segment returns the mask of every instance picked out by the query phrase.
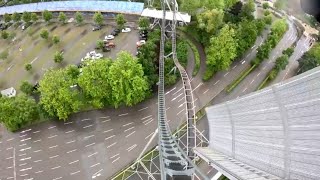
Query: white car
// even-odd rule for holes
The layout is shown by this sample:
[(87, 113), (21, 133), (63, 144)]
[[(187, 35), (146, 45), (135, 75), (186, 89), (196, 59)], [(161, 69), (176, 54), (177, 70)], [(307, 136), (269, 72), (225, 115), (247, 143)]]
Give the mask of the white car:
[(113, 40), (114, 38), (114, 36), (112, 35), (107, 35), (109, 36), (105, 36), (105, 40)]
[(126, 33), (127, 32), (131, 32), (131, 29), (129, 28), (126, 28), (122, 29), (122, 32)]
[(146, 43), (146, 41), (145, 40), (141, 40), (136, 43), (137, 47), (140, 47)]
[(97, 53), (95, 57), (99, 59), (104, 57), (103, 56), (101, 53)]

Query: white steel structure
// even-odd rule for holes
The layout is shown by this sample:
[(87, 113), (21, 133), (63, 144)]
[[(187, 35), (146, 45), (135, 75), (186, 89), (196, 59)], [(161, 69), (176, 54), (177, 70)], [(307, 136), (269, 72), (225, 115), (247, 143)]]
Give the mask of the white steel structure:
[(231, 179), (241, 179), (246, 180), (257, 179), (262, 180), (273, 179), (320, 180), (320, 121), (320, 67), (314, 69), (287, 81), (235, 100), (210, 107), (206, 109), (210, 128), (210, 144), (208, 148), (196, 148), (195, 152), (218, 170)]

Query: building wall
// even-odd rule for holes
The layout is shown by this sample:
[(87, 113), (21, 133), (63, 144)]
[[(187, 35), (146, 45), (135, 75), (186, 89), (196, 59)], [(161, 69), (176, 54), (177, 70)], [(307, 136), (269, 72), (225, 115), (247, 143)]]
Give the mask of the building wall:
[(255, 167), (267, 172), (283, 178), (304, 180), (302, 179), (320, 179), (320, 68), (317, 68), (283, 83), (275, 85), (258, 92), (250, 94), (235, 100), (207, 108), (207, 113), (210, 129), (210, 147), (247, 164)]

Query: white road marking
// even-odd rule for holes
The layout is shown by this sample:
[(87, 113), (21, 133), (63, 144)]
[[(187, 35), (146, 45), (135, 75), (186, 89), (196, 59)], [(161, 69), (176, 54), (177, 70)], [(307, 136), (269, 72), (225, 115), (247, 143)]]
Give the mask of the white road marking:
[(7, 139), (7, 142), (14, 140), (14, 138), (9, 138), (11, 139)]
[(109, 158), (112, 159), (120, 155), (118, 154), (120, 153), (116, 154), (113, 156)]
[(74, 122), (72, 121), (68, 122), (65, 122), (64, 125), (72, 124)]
[(25, 143), (23, 144), (18, 145), (21, 147), (22, 146), (28, 145)]
[(30, 170), (33, 168), (31, 167), (23, 169), (19, 170), (22, 172), (25, 171)]
[(179, 102), (185, 99), (185, 97), (183, 97), (179, 100), (177, 101)]
[(8, 167), (5, 169), (12, 169), (14, 167), (12, 166)]
[(166, 111), (167, 111), (172, 107), (168, 107), (167, 109), (166, 107)]
[(60, 166), (55, 166), (57, 167), (52, 167), (51, 170), (57, 169), (62, 167)]
[(35, 153), (43, 151), (40, 149), (38, 150), (32, 151)]
[(80, 173), (82, 171), (78, 171), (70, 173), (70, 175), (74, 175)]
[(137, 131), (133, 131), (133, 132), (125, 136), (127, 138), (136, 132)]
[(127, 149), (128, 153), (129, 152), (135, 148), (136, 146), (137, 148), (137, 144), (135, 144), (133, 145), (128, 148)]
[(94, 152), (96, 153), (93, 153), (89, 155), (88, 154), (88, 158), (93, 156), (97, 154), (98, 154), (98, 152)]
[(20, 142), (25, 142), (23, 141), (31, 140), (31, 137), (28, 138), (20, 140)]
[(250, 84), (251, 85), (255, 80), (256, 79), (253, 79)]
[(150, 116), (147, 116), (141, 119), (142, 120), (152, 117), (152, 115), (148, 115)]
[(98, 118), (105, 119), (109, 118), (109, 116), (103, 116), (105, 117), (100, 117)]
[(7, 177), (7, 179), (14, 179), (14, 177)]
[(95, 136), (96, 135), (91, 135), (84, 137), (84, 139), (88, 139)]
[(61, 178), (63, 177), (60, 177), (52, 179), (53, 180), (63, 179)]
[(5, 150), (10, 150), (14, 148), (12, 147), (10, 147)]
[(182, 109), (181, 111), (176, 114), (178, 115), (184, 111), (186, 109)]
[(34, 162), (35, 163), (43, 161), (41, 160), (37, 160), (32, 162)]
[(154, 133), (153, 131), (152, 133), (145, 137), (145, 139), (147, 139), (153, 135)]
[(204, 84), (202, 83), (200, 83), (196, 88), (192, 90), (192, 92), (196, 90), (198, 88)]
[(35, 134), (40, 132), (40, 130), (36, 131), (32, 132)]
[(67, 154), (77, 151), (77, 149), (74, 149), (69, 151), (68, 150)]
[(31, 159), (31, 157), (27, 157), (27, 158), (20, 159), (19, 161), (23, 161)]
[(71, 133), (75, 131), (76, 130), (72, 130), (65, 132), (66, 133)]
[(118, 143), (116, 142), (108, 146), (106, 147), (109, 148), (115, 145), (116, 144)]
[(111, 119), (105, 119), (107, 120), (100, 121), (103, 123), (111, 121)]
[(152, 118), (151, 120), (143, 124), (146, 125), (150, 124), (153, 120)]
[(79, 162), (79, 160), (77, 160), (70, 162), (69, 165), (72, 164), (77, 163), (75, 162)]
[(14, 158), (12, 157), (7, 157), (9, 158), (5, 158), (8, 160)]
[(100, 163), (96, 163), (96, 164), (89, 166), (92, 168), (98, 165), (100, 165)]
[(22, 135), (18, 136), (20, 137), (24, 137), (28, 135), (29, 134), (24, 134)]
[(246, 88), (241, 92), (245, 92), (247, 90), (247, 86)]
[(14, 174), (14, 179), (16, 180), (16, 150), (17, 149), (13, 148), (13, 164), (14, 170), (13, 168), (14, 172), (13, 171)]
[(126, 113), (118, 115), (119, 117), (128, 115), (128, 113)]
[(50, 146), (49, 149), (55, 148), (59, 146), (57, 145), (53, 146)]
[(236, 64), (232, 69), (234, 69), (238, 66)]
[(92, 119), (83, 119), (80, 121), (84, 122), (82, 121), (88, 121)]
[(139, 112), (145, 110), (149, 108), (147, 107), (143, 108), (138, 110)]
[(19, 157), (22, 156), (26, 155), (26, 153), (22, 153), (24, 154), (20, 154), (18, 155)]
[(36, 174), (44, 172), (41, 170), (34, 173), (36, 173)]
[(92, 127), (94, 125), (92, 124), (90, 125), (88, 125), (83, 127), (84, 129), (87, 128)]
[(182, 104), (178, 106), (178, 108), (182, 107), (186, 102), (182, 103)]
[(116, 159), (112, 161), (112, 164), (120, 159), (120, 157), (116, 158)]
[(247, 61), (242, 61), (241, 63), (242, 65)]
[(181, 88), (172, 95), (175, 95), (176, 94), (183, 89), (183, 87)]
[(113, 131), (113, 129), (108, 129), (110, 130), (103, 131), (103, 133), (107, 133), (108, 132)]
[(125, 127), (129, 125), (133, 124), (133, 122), (129, 122), (131, 123), (128, 123), (122, 126)]
[(74, 143), (75, 141), (76, 140), (73, 140), (66, 142), (66, 144)]
[(225, 77), (230, 73), (228, 72), (224, 74), (224, 78)]
[(28, 174), (23, 174), (19, 176), (21, 176), (22, 177), (30, 175)]
[(21, 133), (23, 133), (31, 131), (33, 129), (29, 129), (25, 130), (20, 132)]
[(19, 151), (23, 152), (23, 151), (31, 149), (31, 147), (28, 147), (24, 149), (20, 149)]
[(47, 137), (50, 139), (58, 136), (59, 135), (53, 135), (51, 136)]
[(55, 127), (57, 126), (52, 126), (47, 129), (50, 129), (57, 128)]
[(214, 85), (218, 84), (220, 81), (219, 79), (218, 81), (216, 81)]
[(23, 166), (27, 164), (28, 163), (22, 163), (24, 164), (19, 164), (19, 166)]
[(207, 90), (202, 93), (205, 94), (210, 90), (208, 88)]
[(176, 99), (182, 95), (184, 94), (182, 93), (181, 92), (178, 96), (174, 97), (171, 101), (175, 101)]
[(95, 143), (92, 143), (87, 145), (84, 147), (89, 147), (93, 145), (95, 145)]
[(134, 128), (134, 126), (125, 130), (123, 131), (126, 132)]
[(40, 139), (33, 141), (34, 143), (39, 142), (42, 140)]
[(257, 75), (257, 77), (261, 74), (260, 71)]
[(53, 156), (49, 157), (50, 159), (55, 158), (60, 156), (58, 155)]

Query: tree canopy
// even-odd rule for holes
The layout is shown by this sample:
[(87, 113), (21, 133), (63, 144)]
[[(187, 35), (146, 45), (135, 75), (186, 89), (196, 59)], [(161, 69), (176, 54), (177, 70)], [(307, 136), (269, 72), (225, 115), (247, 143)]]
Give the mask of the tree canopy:
[(82, 13), (78, 12), (76, 12), (75, 17), (77, 23), (80, 24), (84, 21), (84, 19)]
[(33, 85), (27, 81), (23, 81), (20, 86), (20, 90), (27, 95), (31, 95), (33, 91)]
[(102, 14), (100, 13), (102, 12), (96, 12), (93, 17), (94, 22), (98, 25), (100, 26), (103, 25), (104, 18)]
[(46, 10), (42, 12), (42, 16), (45, 21), (45, 22), (49, 22), (53, 17), (53, 16), (52, 12), (50, 12), (47, 10)]
[(139, 20), (138, 25), (139, 23), (139, 27), (143, 29), (148, 29), (150, 24), (149, 19), (145, 17), (140, 17)]
[(214, 9), (210, 10), (206, 10), (206, 11), (202, 13), (197, 15), (198, 25), (199, 28), (206, 31), (207, 33), (212, 34), (216, 33), (217, 30), (222, 26), (223, 22), (223, 11), (221, 10)]
[(25, 23), (29, 23), (31, 20), (31, 13), (29, 12), (24, 12), (22, 15), (22, 19)]
[[(124, 23), (125, 25), (126, 21), (123, 14), (118, 14), (116, 17), (117, 28), (119, 29), (123, 29), (124, 27)], [(140, 19), (139, 21), (139, 26), (140, 24)]]
[(238, 45), (237, 48), (237, 55), (239, 56), (243, 54), (247, 49), (253, 46), (255, 42), (258, 35), (258, 30), (256, 25), (256, 21), (248, 21), (246, 19), (239, 23), (237, 30), (236, 28), (236, 34), (235, 38), (237, 38)]
[(15, 22), (19, 22), (21, 19), (21, 15), (18, 13), (16, 12), (12, 14), (12, 20)]
[(320, 44), (318, 43), (317, 43), (310, 49), (311, 50), (307, 52), (298, 60), (299, 62), (299, 69), (300, 69), (298, 73), (303, 73), (316, 67), (320, 66)]
[(67, 18), (65, 14), (66, 13), (60, 12), (58, 18), (61, 23), (66, 23)]

